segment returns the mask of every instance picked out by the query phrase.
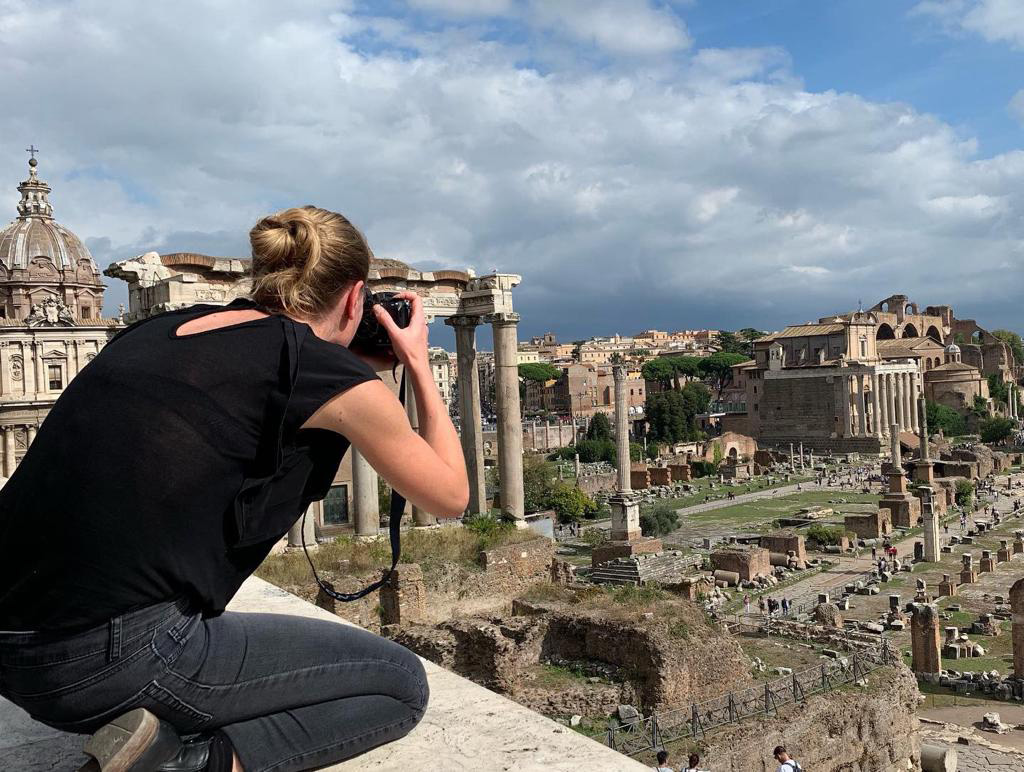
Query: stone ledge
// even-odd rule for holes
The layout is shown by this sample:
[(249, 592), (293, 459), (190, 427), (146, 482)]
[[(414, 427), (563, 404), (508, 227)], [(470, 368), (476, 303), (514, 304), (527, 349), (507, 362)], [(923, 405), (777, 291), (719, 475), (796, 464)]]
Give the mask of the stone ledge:
[[(431, 701), (423, 721), (407, 737), (330, 768), (347, 772), (421, 769), (524, 772), (536, 770), (640, 770), (648, 768), (624, 756), (510, 700), (424, 660), (431, 690)], [(74, 770), (85, 760), (80, 751), (85, 737), (62, 733), (32, 721), (24, 712), (0, 697), (0, 768), (30, 772), (46, 770)], [(228, 607), (234, 611), (254, 611), (323, 618), (342, 624), (350, 623), (252, 576), (244, 585)]]

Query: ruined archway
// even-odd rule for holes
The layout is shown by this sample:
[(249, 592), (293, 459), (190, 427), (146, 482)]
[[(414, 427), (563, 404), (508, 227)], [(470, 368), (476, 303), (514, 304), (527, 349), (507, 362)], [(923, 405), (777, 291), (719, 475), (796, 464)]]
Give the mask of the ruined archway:
[(942, 337), (940, 331), (933, 325), (931, 325), (926, 332), (926, 337), (930, 338), (938, 343), (942, 343)]
[(876, 340), (890, 340), (895, 339), (895, 334), (892, 327), (886, 323), (881, 323), (876, 330)]
[(903, 338), (915, 338), (919, 337), (919, 333), (916, 327), (911, 323), (909, 323), (904, 326), (901, 336)]

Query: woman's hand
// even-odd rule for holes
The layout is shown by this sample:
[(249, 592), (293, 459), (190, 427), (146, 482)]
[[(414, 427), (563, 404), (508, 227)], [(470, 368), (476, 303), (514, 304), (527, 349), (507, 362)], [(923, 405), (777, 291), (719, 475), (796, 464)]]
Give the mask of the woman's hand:
[(411, 318), (407, 328), (399, 328), (390, 314), (379, 305), (374, 305), (372, 309), (378, 321), (387, 331), (391, 339), (392, 349), (398, 361), (407, 367), (414, 369), (428, 364), (428, 330), (423, 310), (422, 299), (415, 292), (398, 292), (394, 297), (408, 300), (411, 305)]

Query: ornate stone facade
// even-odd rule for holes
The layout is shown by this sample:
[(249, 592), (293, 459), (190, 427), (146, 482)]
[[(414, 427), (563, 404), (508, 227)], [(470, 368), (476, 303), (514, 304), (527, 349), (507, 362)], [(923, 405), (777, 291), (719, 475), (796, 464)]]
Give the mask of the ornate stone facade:
[(9, 477), (33, 440), (40, 424), (72, 378), (92, 359), (120, 327), (117, 321), (100, 318), (105, 287), (92, 257), (78, 237), (55, 222), (48, 196), (52, 188), (37, 177), (37, 162), (33, 157), (29, 163), (29, 178), (19, 185), (18, 218), (0, 232), (0, 477)]

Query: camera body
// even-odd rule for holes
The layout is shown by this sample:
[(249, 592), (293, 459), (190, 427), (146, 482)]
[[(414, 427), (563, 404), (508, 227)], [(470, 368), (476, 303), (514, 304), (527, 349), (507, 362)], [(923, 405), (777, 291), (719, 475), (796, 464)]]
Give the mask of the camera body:
[(386, 328), (378, 321), (372, 307), (378, 304), (390, 315), (398, 328), (407, 328), (411, 320), (411, 305), (407, 299), (397, 297), (395, 292), (382, 292), (374, 293), (364, 286), (364, 305), (362, 319), (350, 346), (369, 352), (385, 352), (391, 350), (391, 340)]

